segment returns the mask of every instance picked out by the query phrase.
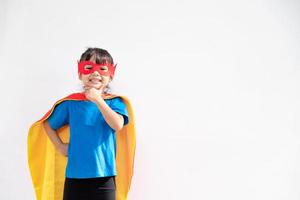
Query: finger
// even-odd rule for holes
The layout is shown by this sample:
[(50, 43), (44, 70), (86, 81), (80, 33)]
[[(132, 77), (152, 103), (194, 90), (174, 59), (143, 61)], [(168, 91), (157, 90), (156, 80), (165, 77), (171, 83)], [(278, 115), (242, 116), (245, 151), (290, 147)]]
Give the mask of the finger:
[(98, 90), (103, 91), (104, 89), (104, 85), (101, 85)]
[(84, 86), (84, 90), (87, 91), (91, 88), (88, 86)]

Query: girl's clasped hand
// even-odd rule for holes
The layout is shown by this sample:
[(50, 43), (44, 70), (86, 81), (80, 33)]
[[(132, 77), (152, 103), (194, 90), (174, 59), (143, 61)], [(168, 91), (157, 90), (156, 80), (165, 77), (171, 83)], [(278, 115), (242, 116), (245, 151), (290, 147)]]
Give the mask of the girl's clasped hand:
[(99, 89), (97, 89), (94, 87), (88, 86), (84, 86), (84, 92), (87, 99), (96, 103), (99, 99), (103, 99), (102, 96), (103, 91), (105, 87), (105, 85), (101, 85)]
[(68, 147), (69, 143), (61, 143), (58, 147), (59, 152), (64, 156), (66, 156), (67, 158), (68, 154)]

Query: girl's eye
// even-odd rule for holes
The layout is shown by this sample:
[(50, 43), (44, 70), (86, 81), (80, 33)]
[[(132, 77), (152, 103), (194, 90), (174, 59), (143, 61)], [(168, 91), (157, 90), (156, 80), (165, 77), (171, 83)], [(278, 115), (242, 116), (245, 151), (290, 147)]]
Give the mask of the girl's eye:
[(101, 70), (105, 71), (109, 69), (106, 68), (101, 68)]
[(88, 65), (84, 66), (84, 68), (85, 70), (89, 70), (93, 68), (91, 67), (93, 66)]

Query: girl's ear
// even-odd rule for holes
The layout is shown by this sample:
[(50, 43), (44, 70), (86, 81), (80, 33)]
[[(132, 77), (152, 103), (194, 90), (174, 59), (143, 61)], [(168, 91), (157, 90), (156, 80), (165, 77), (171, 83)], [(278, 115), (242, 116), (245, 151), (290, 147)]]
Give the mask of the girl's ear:
[(81, 73), (78, 72), (78, 77), (81, 81)]

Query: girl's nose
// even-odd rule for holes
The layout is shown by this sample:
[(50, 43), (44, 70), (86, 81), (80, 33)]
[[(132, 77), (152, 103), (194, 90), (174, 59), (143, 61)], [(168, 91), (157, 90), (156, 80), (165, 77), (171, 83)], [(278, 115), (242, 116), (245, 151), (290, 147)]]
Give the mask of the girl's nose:
[(92, 74), (92, 75), (97, 76), (99, 76), (100, 75), (98, 71), (94, 71)]

